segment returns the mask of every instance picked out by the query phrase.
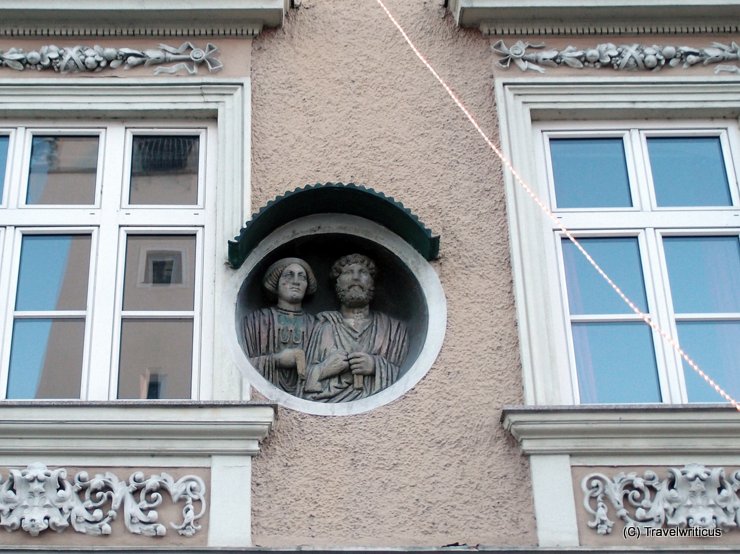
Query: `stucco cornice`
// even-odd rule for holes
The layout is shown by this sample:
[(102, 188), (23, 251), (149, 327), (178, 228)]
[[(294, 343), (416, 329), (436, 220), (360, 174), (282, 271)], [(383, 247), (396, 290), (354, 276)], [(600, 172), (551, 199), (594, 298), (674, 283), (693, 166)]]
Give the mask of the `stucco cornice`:
[(28, 458), (65, 454), (72, 451), (79, 456), (151, 455), (153, 451), (159, 456), (255, 455), (259, 452), (259, 442), (266, 437), (274, 421), (274, 407), (265, 405), (255, 405), (237, 402), (204, 403), (200, 402), (134, 402), (119, 401), (98, 403), (66, 402), (0, 402), (0, 457), (11, 455), (22, 455)]
[(545, 35), (620, 34), (658, 34), (737, 33), (740, 29), (740, 5), (734, 0), (486, 0), (449, 0), (449, 8), (458, 24), (464, 27), (478, 27), (483, 34), (495, 36), (518, 35), (528, 36)]
[(617, 452), (621, 455), (636, 454), (740, 454), (740, 413), (731, 407), (721, 406), (636, 406), (505, 407), (502, 414), (502, 424), (519, 442), (524, 454), (567, 454), (608, 455)]
[(165, 0), (77, 0), (73, 3), (60, 3), (48, 0), (27, 0), (21, 4), (3, 2), (4, 6), (0, 6), (0, 36), (25, 37), (150, 36), (166, 37), (189, 36), (256, 36), (265, 27), (280, 27), (291, 0), (214, 0), (207, 2), (185, 2), (175, 3)]

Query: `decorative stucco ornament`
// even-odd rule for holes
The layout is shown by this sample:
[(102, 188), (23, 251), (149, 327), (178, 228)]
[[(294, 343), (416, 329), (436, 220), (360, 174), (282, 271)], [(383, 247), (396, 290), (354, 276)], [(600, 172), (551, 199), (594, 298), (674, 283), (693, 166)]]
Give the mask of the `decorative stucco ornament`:
[(603, 474), (597, 473), (586, 475), (581, 484), (584, 495), (584, 506), (587, 512), (593, 516), (588, 525), (602, 535), (611, 534), (614, 523), (608, 516), (608, 502), (616, 511), (617, 516), (623, 521), (626, 527), (659, 528), (666, 526), (670, 528), (692, 528), (729, 530), (737, 527), (740, 520), (740, 499), (737, 494), (740, 487), (740, 469), (727, 477), (724, 468), (711, 468), (698, 464), (689, 464), (681, 468), (668, 468), (669, 477), (662, 481), (654, 471), (647, 471), (641, 476), (634, 472), (618, 474), (612, 479)]
[(129, 68), (144, 65), (148, 66), (155, 65), (159, 66), (154, 71), (154, 75), (163, 73), (174, 74), (180, 71), (184, 71), (191, 75), (197, 74), (199, 67), (205, 64), (210, 72), (219, 71), (224, 65), (216, 57), (219, 48), (209, 42), (204, 49), (196, 47), (190, 42), (185, 42), (178, 47), (161, 44), (155, 49), (138, 50), (129, 48), (118, 48), (95, 46), (58, 47), (54, 45), (46, 45), (36, 50), (26, 51), (19, 48), (12, 48), (6, 51), (0, 50), (0, 66), (20, 71), (28, 69), (43, 70), (51, 70), (62, 73), (83, 72), (96, 72), (105, 69)]
[[(728, 45), (715, 42), (708, 48), (697, 48), (685, 46), (657, 45), (647, 46), (638, 44), (618, 45), (611, 43), (599, 44), (591, 48), (579, 48), (568, 46), (562, 50), (546, 49), (544, 44), (532, 44), (522, 41), (518, 41), (509, 47), (500, 39), (491, 48), (503, 58), (496, 62), (499, 67), (509, 68), (512, 62), (523, 71), (531, 70), (543, 73), (546, 67), (568, 67), (577, 69), (590, 68), (611, 68), (617, 70), (642, 70), (657, 71), (666, 66), (687, 68), (698, 64), (706, 65), (740, 61), (740, 47), (735, 41)], [(718, 65), (715, 69), (715, 73), (726, 72), (740, 72), (740, 67), (731, 65)]]
[[(159, 523), (156, 509), (163, 501), (162, 490), (168, 492), (174, 502), (184, 502), (182, 523), (169, 523), (182, 536), (193, 536), (201, 527), (197, 522), (206, 510), (205, 485), (202, 479), (193, 475), (187, 475), (176, 481), (167, 472), (145, 478), (143, 472), (134, 472), (126, 482), (109, 472), (91, 477), (83, 471), (76, 474), (73, 480), (67, 480), (67, 472), (64, 468), (50, 469), (41, 463), (31, 463), (27, 468), (10, 470), (7, 481), (0, 474), (0, 526), (9, 531), (21, 529), (34, 537), (48, 529), (61, 532), (71, 526), (77, 532), (90, 535), (111, 535), (110, 522), (116, 518), (122, 506), (124, 525), (131, 533), (150, 536), (164, 536), (167, 532), (165, 525)], [(193, 502), (200, 502), (200, 510), (196, 513)]]

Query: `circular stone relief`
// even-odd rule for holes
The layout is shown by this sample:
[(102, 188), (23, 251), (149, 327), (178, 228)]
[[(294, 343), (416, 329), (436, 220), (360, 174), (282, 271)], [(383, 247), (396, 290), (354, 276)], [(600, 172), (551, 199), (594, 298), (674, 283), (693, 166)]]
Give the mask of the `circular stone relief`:
[(413, 387), (428, 371), (440, 350), (446, 326), (446, 303), (439, 279), (430, 264), (406, 242), (388, 229), (361, 217), (341, 214), (317, 214), (298, 219), (279, 228), (263, 240), (231, 278), (230, 304), (225, 309), (234, 316), (234, 331), (230, 341), (234, 359), (249, 383), (268, 399), (286, 407), (317, 415), (350, 415), (367, 411), (396, 399)]

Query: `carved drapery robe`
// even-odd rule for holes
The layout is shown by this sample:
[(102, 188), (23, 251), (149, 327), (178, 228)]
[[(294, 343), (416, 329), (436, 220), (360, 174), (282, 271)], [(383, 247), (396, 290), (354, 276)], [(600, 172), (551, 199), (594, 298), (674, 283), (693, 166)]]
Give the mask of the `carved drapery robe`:
[(296, 368), (283, 368), (279, 367), (273, 355), (289, 348), (305, 349), (315, 322), (315, 317), (302, 311), (298, 312), (293, 312), (274, 307), (253, 311), (244, 318), (244, 333), (245, 343), (250, 362), (265, 378), (279, 388), (292, 394), (301, 395), (302, 386)]
[[(376, 393), (388, 387), (399, 378), (400, 370), (408, 352), (408, 333), (404, 323), (380, 312), (370, 312), (371, 322), (365, 329), (359, 332), (346, 324), (340, 312), (331, 311), (319, 314), (307, 348), (307, 386), (303, 396), (308, 399), (329, 402), (342, 402), (360, 399)], [(349, 369), (338, 375), (317, 381), (321, 390), (310, 390), (308, 385), (312, 380), (312, 372), (320, 371), (318, 365), (336, 350), (348, 352), (364, 352), (373, 356), (375, 368), (374, 375), (364, 375), (362, 389), (354, 389), (354, 376)]]

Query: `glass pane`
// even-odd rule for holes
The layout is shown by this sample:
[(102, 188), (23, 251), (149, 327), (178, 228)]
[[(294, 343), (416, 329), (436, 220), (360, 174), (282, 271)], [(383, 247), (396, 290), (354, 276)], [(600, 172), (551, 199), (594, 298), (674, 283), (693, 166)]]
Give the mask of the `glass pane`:
[(550, 139), (550, 146), (556, 195), (556, 203), (559, 208), (615, 207), (628, 207), (632, 206), (623, 142), (622, 138), (595, 138), (593, 139)]
[(196, 205), (198, 196), (199, 136), (135, 136), (133, 142), (130, 195), (129, 204), (172, 205)]
[(7, 159), (9, 142), (9, 136), (0, 136), (0, 202), (2, 202), (7, 163)]
[(35, 310), (86, 310), (88, 283), (91, 239), (90, 235), (25, 235), (22, 240), (16, 310), (24, 311)]
[(165, 320), (125, 319), (122, 323), (118, 397), (140, 399), (151, 398), (174, 399), (185, 399), (191, 397), (191, 385), (193, 342), (193, 319), (169, 319)]
[[(695, 362), (733, 398), (740, 399), (740, 322), (736, 321), (713, 322), (678, 322), (679, 341), (682, 347)], [(684, 362), (684, 372), (689, 402), (727, 402), (711, 386)]]
[[(633, 313), (630, 309), (568, 239), (562, 239), (563, 253), (570, 310), (570, 314), (610, 314)], [(637, 238), (627, 237), (618, 238), (590, 238), (578, 239), (582, 246), (632, 301), (643, 311), (647, 311), (647, 307), (638, 242)]]
[(663, 239), (674, 309), (678, 313), (703, 313), (740, 312), (740, 242), (737, 237), (672, 237)]
[(95, 201), (96, 178), (98, 154), (98, 137), (64, 136), (33, 136), (31, 158), (26, 204), (92, 205)]
[(7, 399), (74, 398), (79, 398), (81, 379), (85, 325), (85, 319), (16, 319), (13, 329)]
[(732, 204), (719, 137), (686, 137), (684, 138), (649, 138), (647, 142), (657, 202), (660, 207), (679, 206), (727, 206)]
[(643, 323), (576, 323), (572, 326), (581, 403), (648, 403), (661, 401), (656, 364), (650, 327)]
[(192, 310), (194, 301), (195, 253), (196, 239), (194, 235), (153, 236), (139, 235), (129, 235), (127, 242), (123, 310)]

